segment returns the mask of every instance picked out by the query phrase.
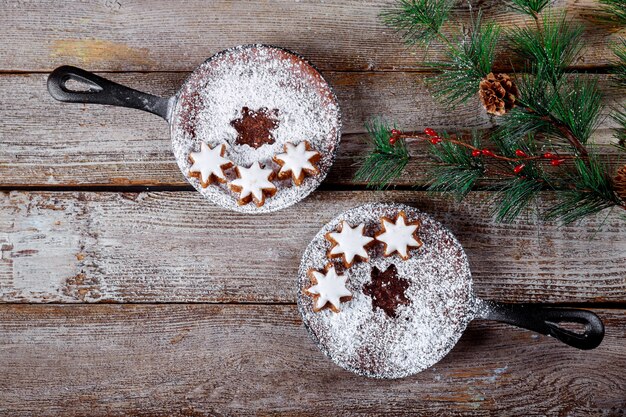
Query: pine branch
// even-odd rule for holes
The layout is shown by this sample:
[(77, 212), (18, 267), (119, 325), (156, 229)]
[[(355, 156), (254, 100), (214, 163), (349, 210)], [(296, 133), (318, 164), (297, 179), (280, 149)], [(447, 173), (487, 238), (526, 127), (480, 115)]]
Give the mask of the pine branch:
[[(573, 80), (568, 80), (560, 85), (553, 110), (553, 115), (555, 119), (567, 128), (567, 132), (559, 132), (567, 136), (570, 132), (580, 144), (586, 144), (592, 133), (597, 126), (600, 113), (602, 109), (602, 95), (598, 87), (597, 79), (593, 78), (583, 78), (579, 76), (575, 76)], [(579, 154), (584, 154), (581, 149), (577, 149)]]
[(626, 88), (626, 38), (620, 38), (618, 42), (613, 46), (613, 51), (618, 59), (614, 63), (615, 68), (613, 69), (614, 80), (617, 85), (622, 88)]
[(450, 11), (455, 4), (455, 0), (400, 0), (395, 8), (381, 14), (382, 19), (385, 24), (396, 29), (400, 33), (407, 44), (418, 44), (427, 45), (437, 38), (441, 40), (445, 43), (449, 43), (443, 34), (442, 36), (441, 29), (442, 25), (449, 19)]
[(623, 205), (614, 190), (612, 181), (608, 174), (608, 167), (603, 164), (595, 155), (591, 155), (587, 162), (579, 159), (575, 161), (575, 172), (572, 178), (575, 188), (571, 191), (567, 191), (562, 194), (563, 200), (547, 212), (546, 217), (549, 219), (559, 220), (565, 224), (568, 224), (611, 207)]
[(613, 120), (620, 126), (614, 130), (614, 137), (618, 140), (617, 147), (623, 151), (626, 151), (626, 105), (619, 109), (615, 110), (612, 115)]
[(391, 127), (387, 122), (379, 118), (366, 122), (366, 128), (368, 132), (368, 141), (373, 147), (369, 154), (364, 160), (355, 175), (355, 180), (359, 181), (366, 182), (368, 187), (381, 189), (386, 187), (395, 179), (400, 176), (407, 164), (410, 158), (405, 139), (400, 139), (392, 145), (389, 140), (391, 136)]
[(501, 30), (494, 22), (482, 23), (482, 13), (479, 12), (477, 16), (472, 22), (472, 27), (466, 37), (455, 45), (450, 45), (446, 52), (447, 62), (433, 63), (426, 64), (442, 72), (428, 80), (433, 87), (434, 96), (439, 99), (443, 99), (453, 106), (462, 103), (475, 96), (479, 88), (480, 81), (492, 71), (496, 49), (500, 36)]
[(611, 20), (622, 25), (626, 25), (626, 0), (600, 0), (600, 3), (604, 5), (604, 11), (610, 15)]
[(549, 4), (550, 0), (509, 0), (508, 5), (513, 9), (519, 12), (532, 16), (536, 16)]
[(568, 21), (565, 14), (554, 17), (549, 14), (537, 20), (537, 28), (523, 27), (510, 30), (507, 35), (508, 40), (513, 50), (526, 60), (528, 67), (533, 69), (535, 75), (549, 79), (555, 87), (557, 86), (566, 68), (572, 64), (582, 47), (580, 40), (583, 30), (582, 26)]
[[(430, 154), (439, 164), (430, 170), (427, 174), (428, 187), (429, 191), (451, 192), (460, 200), (466, 196), (473, 188), (478, 180), (485, 174), (485, 167), (482, 159), (472, 157), (470, 148), (451, 142), (443, 142), (439, 145), (432, 145), (430, 148)], [(473, 146), (478, 149), (480, 145), (478, 133), (473, 131)], [(448, 134), (443, 134), (443, 138), (448, 138)]]
[(502, 180), (499, 185), (500, 190), (496, 194), (492, 200), (493, 206), (492, 214), (498, 222), (511, 222), (517, 218), (537, 197), (538, 193), (543, 189), (543, 185), (539, 182), (525, 177), (520, 176), (512, 177), (507, 180)]

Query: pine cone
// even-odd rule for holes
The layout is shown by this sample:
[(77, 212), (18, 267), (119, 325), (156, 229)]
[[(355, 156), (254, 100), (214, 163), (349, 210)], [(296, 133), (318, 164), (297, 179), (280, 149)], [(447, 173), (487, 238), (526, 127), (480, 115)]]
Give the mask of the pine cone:
[(500, 116), (504, 114), (515, 106), (515, 102), (519, 92), (514, 82), (507, 74), (501, 73), (497, 74), (489, 73), (486, 77), (482, 79), (479, 85), (479, 93), (481, 101), (488, 113)]
[(619, 197), (626, 203), (626, 165), (623, 165), (617, 172), (613, 180), (614, 184), (614, 190)]

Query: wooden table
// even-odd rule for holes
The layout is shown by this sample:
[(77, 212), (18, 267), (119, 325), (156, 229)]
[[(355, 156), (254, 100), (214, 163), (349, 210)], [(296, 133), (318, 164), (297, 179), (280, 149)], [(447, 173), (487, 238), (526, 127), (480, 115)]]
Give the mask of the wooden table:
[[(494, 123), (475, 102), (454, 110), (432, 100), (417, 62), (443, 54), (436, 46), (426, 54), (406, 47), (376, 16), (389, 2), (375, 1), (157, 1), (100, 0), (96, 1), (1, 1), (0, 25), (0, 302), (0, 413), (4, 415), (192, 416), (284, 413), (294, 415), (402, 414), (445, 415), (624, 415), (626, 407), (626, 221), (622, 213), (605, 213), (567, 228), (540, 222), (532, 212), (510, 225), (495, 224), (483, 203), (491, 193), (474, 191), (462, 204), (410, 187), (423, 184), (422, 169), (428, 162), (421, 147), (412, 148), (415, 157), (394, 191), (372, 192), (351, 180), (357, 159), (364, 154), (364, 121), (376, 114), (388, 115), (406, 129), (491, 127)], [(592, 308), (606, 324), (606, 340), (594, 351), (579, 351), (530, 332), (490, 322), (474, 321), (453, 351), (439, 364), (416, 376), (391, 382), (361, 378), (335, 366), (310, 342), (295, 307), (295, 277), (302, 251), (320, 227), (341, 211), (368, 201), (403, 201), (431, 213), (456, 233), (470, 256), (477, 291), (482, 297), (511, 302), (532, 302)], [(185, 182), (172, 157), (167, 125), (155, 116), (137, 111), (99, 106), (58, 104), (46, 93), (46, 75), (59, 64), (75, 64), (152, 94), (171, 95), (195, 66), (224, 47), (254, 42), (281, 45), (303, 54), (319, 67), (338, 92), (344, 115), (343, 137), (336, 165), (320, 190), (296, 206), (272, 215), (249, 216), (226, 212), (210, 205)], [(606, 73), (612, 57), (608, 46), (617, 30), (595, 23), (592, 0), (559, 0), (555, 5), (588, 25), (584, 54), (575, 67)], [(485, 14), (506, 26), (520, 25), (525, 20), (496, 1), (480, 1)], [(611, 120), (604, 119), (593, 140), (606, 146), (611, 140)], [(600, 75), (608, 104), (625, 101)], [(554, 195), (546, 193), (538, 205), (547, 205)]]

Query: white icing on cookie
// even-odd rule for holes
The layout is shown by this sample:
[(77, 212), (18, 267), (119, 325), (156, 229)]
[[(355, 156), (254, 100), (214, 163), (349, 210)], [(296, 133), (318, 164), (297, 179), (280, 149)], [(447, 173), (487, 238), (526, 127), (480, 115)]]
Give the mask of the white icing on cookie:
[(385, 256), (389, 256), (397, 251), (401, 257), (406, 260), (409, 256), (408, 253), (409, 247), (421, 247), (422, 242), (413, 235), (420, 225), (416, 224), (406, 224), (406, 216), (404, 212), (400, 212), (397, 217), (395, 223), (386, 218), (382, 218), (383, 231), (376, 235), (376, 240), (385, 243)]
[(275, 192), (276, 187), (270, 180), (273, 173), (272, 169), (268, 168), (262, 168), (258, 162), (254, 162), (249, 168), (239, 166), (235, 169), (239, 178), (233, 180), (230, 183), (231, 188), (240, 193), (240, 200), (245, 200), (251, 196), (254, 198), (258, 205), (262, 205), (264, 200), (264, 192)]
[(321, 272), (313, 270), (309, 271), (311, 275), (317, 283), (304, 291), (311, 295), (316, 296), (314, 310), (319, 312), (328, 302), (333, 306), (332, 310), (339, 313), (340, 299), (344, 297), (349, 297), (353, 295), (346, 287), (347, 276), (337, 274), (334, 266), (331, 266), (325, 274)]
[(191, 152), (189, 157), (193, 164), (192, 165), (189, 170), (190, 174), (199, 174), (200, 180), (204, 188), (211, 183), (211, 177), (215, 177), (219, 181), (225, 182), (226, 180), (223, 170), (233, 165), (229, 159), (223, 157), (225, 150), (225, 145), (223, 144), (216, 146), (212, 149), (205, 143), (201, 141), (200, 148), (200, 152)]
[(334, 244), (329, 253), (331, 256), (342, 255), (344, 258), (344, 262), (347, 267), (351, 266), (356, 256), (360, 257), (367, 261), (368, 257), (368, 254), (365, 246), (374, 240), (374, 238), (366, 236), (363, 233), (365, 225), (362, 223), (353, 228), (344, 220), (341, 224), (341, 232), (331, 232), (327, 234), (327, 239)]
[(282, 167), (279, 171), (279, 177), (286, 178), (290, 172), (297, 186), (301, 184), (305, 172), (312, 173), (317, 173), (318, 171), (317, 167), (313, 165), (311, 160), (319, 158), (320, 156), (319, 152), (307, 149), (307, 141), (303, 141), (296, 145), (290, 142), (285, 144), (285, 153), (277, 154), (273, 159)]

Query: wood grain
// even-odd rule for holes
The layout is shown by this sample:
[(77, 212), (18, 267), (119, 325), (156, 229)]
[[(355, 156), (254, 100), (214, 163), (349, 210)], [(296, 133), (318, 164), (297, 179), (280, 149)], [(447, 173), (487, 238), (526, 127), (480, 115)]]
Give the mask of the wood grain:
[[(0, 45), (0, 71), (49, 71), (58, 65), (73, 64), (85, 66), (92, 70), (121, 71), (190, 71), (211, 55), (229, 46), (251, 43), (275, 44), (296, 50), (324, 70), (410, 70), (423, 69), (422, 61), (442, 59), (444, 49), (435, 43), (427, 52), (416, 48), (407, 48), (393, 30), (383, 26), (379, 14), (396, 3), (392, 1), (330, 0), (322, 4), (311, 0), (295, 2), (288, 0), (211, 1), (191, 0), (182, 3), (165, 0), (105, 0), (67, 3), (61, 0), (18, 1), (4, 0), (2, 6)], [(618, 29), (598, 23), (598, 4), (592, 0), (561, 0), (554, 3), (557, 11), (567, 10), (570, 16), (587, 26), (582, 57), (574, 65), (579, 68), (601, 67), (610, 64), (613, 56), (609, 48), (611, 37)], [(474, 8), (481, 8), (487, 17), (508, 28), (524, 25), (528, 19), (506, 7), (502, 1), (482, 0), (474, 3)], [(458, 22), (450, 27), (456, 28), (469, 24), (469, 14), (465, 2), (460, 2), (454, 12)], [(508, 63), (511, 58), (505, 49), (499, 62)]]
[[(474, 193), (462, 204), (420, 192), (318, 192), (295, 206), (274, 214), (249, 216), (224, 211), (211, 205), (194, 192), (124, 193), (65, 192), (4, 192), (0, 201), (0, 301), (7, 302), (244, 302), (280, 303), (295, 301), (295, 279), (301, 255), (312, 238), (324, 224), (346, 209), (372, 201), (405, 202), (432, 214), (455, 233), (467, 250), (473, 272), (476, 292), (486, 298), (517, 302), (626, 302), (626, 237), (623, 232), (626, 221), (622, 213), (604, 213), (579, 225), (563, 227), (537, 222), (532, 214), (511, 225), (493, 223), (488, 209), (480, 205), (492, 197), (487, 193)], [(549, 204), (551, 196), (547, 193), (538, 206)]]
[[(111, 186), (152, 185), (184, 187), (188, 185), (178, 168), (171, 152), (168, 125), (158, 117), (141, 111), (103, 106), (59, 103), (50, 97), (45, 88), (46, 74), (0, 76), (0, 120), (4, 121), (0, 134), (0, 187), (23, 187), (101, 185)], [(421, 129), (428, 127), (453, 131), (457, 129), (486, 129), (494, 126), (494, 122), (476, 101), (452, 110), (442, 103), (435, 102), (424, 84), (424, 73), (349, 73), (327, 72), (327, 77), (336, 90), (343, 110), (344, 132), (337, 160), (325, 184), (346, 186), (359, 185), (352, 180), (358, 162), (367, 152), (363, 123), (375, 116), (381, 115), (398, 121), (401, 129)], [(172, 95), (183, 81), (186, 74), (178, 73), (106, 74), (113, 80), (156, 94)], [(395, 182), (399, 185), (419, 185), (424, 183), (423, 170), (433, 162), (427, 157), (425, 144), (410, 147), (414, 156), (404, 175)], [(601, 145), (605, 155), (615, 155), (615, 149), (607, 145), (613, 141), (611, 128), (616, 126), (610, 118), (604, 117), (592, 141)], [(626, 102), (624, 95), (610, 86), (605, 76), (601, 76), (607, 106)], [(612, 163), (619, 164), (615, 157)]]
[(412, 377), (388, 381), (359, 377), (334, 365), (310, 341), (294, 306), (134, 305), (60, 306), (0, 305), (0, 373), (0, 413), (13, 416), (204, 416), (273, 414), (326, 416), (347, 415), (490, 415), (619, 416), (626, 412), (626, 329), (623, 310), (598, 310), (608, 330), (602, 345), (592, 351), (580, 351), (527, 331), (489, 322), (473, 322), (452, 352), (432, 368)]

